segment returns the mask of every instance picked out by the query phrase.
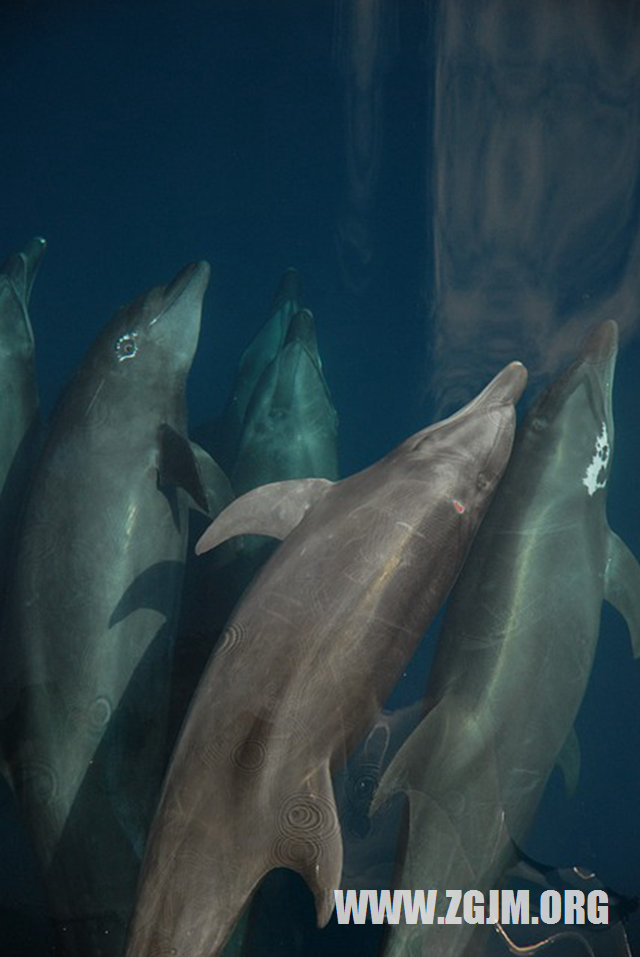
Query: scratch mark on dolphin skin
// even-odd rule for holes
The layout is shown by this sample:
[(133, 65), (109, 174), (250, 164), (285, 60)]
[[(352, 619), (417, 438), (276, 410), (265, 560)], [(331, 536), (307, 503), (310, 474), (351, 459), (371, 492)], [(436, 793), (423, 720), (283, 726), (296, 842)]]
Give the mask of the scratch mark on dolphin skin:
[(398, 521), (395, 523), (398, 527), (405, 528), (414, 535), (426, 540), (426, 536), (411, 524), (404, 522)]
[(88, 405), (85, 412), (85, 417), (89, 416), (98, 396), (104, 385), (104, 378), (100, 380), (100, 381), (96, 389), (91, 398), (91, 400)]
[[(603, 421), (601, 431), (596, 440), (594, 454), (592, 460), (587, 469), (582, 481), (586, 487), (590, 496), (594, 495), (596, 490), (600, 488), (605, 488), (606, 484), (606, 471), (608, 465), (611, 452), (611, 447), (608, 437), (606, 423)], [(602, 472), (605, 472), (605, 476), (603, 480), (599, 482), (599, 477)]]

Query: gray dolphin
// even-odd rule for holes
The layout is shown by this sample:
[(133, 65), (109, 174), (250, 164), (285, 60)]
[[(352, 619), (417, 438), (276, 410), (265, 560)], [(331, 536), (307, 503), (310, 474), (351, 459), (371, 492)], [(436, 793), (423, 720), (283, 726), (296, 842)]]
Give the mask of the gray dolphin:
[(342, 844), (331, 777), (373, 721), (457, 576), (479, 523), (509, 458), (515, 425), (515, 403), (523, 390), (527, 374), (520, 363), (511, 363), (469, 405), (450, 418), (418, 432), (368, 469), (336, 483), (316, 478), (263, 486), (234, 501), (206, 531), (196, 548), (201, 553), (235, 535), (255, 532), (285, 539), (251, 585), (231, 617), (201, 681), (174, 752), (147, 847), (128, 951), (129, 957), (148, 957), (161, 951), (185, 957), (212, 957), (219, 954), (252, 890), (270, 869), (283, 866), (298, 872), (312, 888), (320, 925), (330, 918), (342, 870)]
[(38, 413), (38, 394), (36, 380), (34, 338), (28, 311), (28, 304), (32, 288), (46, 245), (44, 238), (34, 238), (25, 248), (23, 252), (11, 255), (0, 268), (0, 548), (3, 556), (0, 560), (0, 600), (4, 590), (5, 557), (10, 551), (10, 543), (16, 515), (20, 508), (32, 459)]
[[(445, 909), (444, 889), (494, 888), (513, 859), (513, 842), (522, 843), (555, 762), (563, 761), (570, 780), (578, 774), (573, 724), (589, 679), (599, 632), (602, 601), (611, 602), (627, 620), (635, 656), (640, 653), (640, 567), (624, 543), (609, 528), (606, 517), (606, 489), (612, 460), (614, 431), (611, 399), (617, 349), (617, 325), (610, 320), (598, 327), (585, 344), (577, 360), (533, 406), (517, 435), (510, 463), (451, 597), (427, 685), (428, 714), (388, 766), (372, 805), (373, 812), (396, 790), (406, 791), (410, 801), (409, 843), (398, 887), (438, 889)], [(453, 957), (464, 952), (472, 925), (414, 927), (403, 922), (392, 929), (385, 953), (391, 957), (414, 953)]]
[(229, 400), (221, 417), (204, 428), (216, 458), (226, 469), (230, 470), (237, 454), (246, 413), (256, 386), (264, 371), (275, 357), (284, 342), (291, 319), (301, 307), (301, 283), (298, 271), (291, 267), (282, 275), (273, 299), (268, 318), (248, 345), (240, 358)]
[(337, 438), (337, 416), (323, 372), (317, 345), (313, 315), (305, 308), (292, 317), (284, 342), (257, 382), (246, 411), (238, 454), (231, 476), (231, 481), (237, 495), (260, 485), (291, 478), (321, 477), (333, 480), (338, 479)]
[[(4, 722), (11, 776), (46, 880), (53, 914), (66, 934), (63, 953), (92, 952), (93, 944), (71, 942), (89, 913), (94, 938), (112, 942), (96, 952), (118, 953), (135, 890), (137, 866), (164, 770), (166, 722), (173, 640), (186, 550), (188, 497), (215, 515), (216, 465), (186, 439), (186, 379), (198, 341), (203, 296), (208, 282), (209, 265), (199, 262), (185, 268), (169, 285), (158, 287), (118, 312), (98, 337), (60, 398), (27, 503), (7, 609), (7, 631), (2, 649), (3, 678), (12, 707)], [(229, 502), (221, 478), (222, 504)], [(103, 915), (116, 915), (103, 925)]]

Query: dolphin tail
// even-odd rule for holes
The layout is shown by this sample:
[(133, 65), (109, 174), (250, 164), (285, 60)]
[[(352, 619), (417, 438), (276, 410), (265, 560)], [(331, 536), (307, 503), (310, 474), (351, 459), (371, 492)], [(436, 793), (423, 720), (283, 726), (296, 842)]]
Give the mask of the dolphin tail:
[[(262, 752), (256, 739), (234, 749), (233, 781), (221, 782), (217, 795), (211, 796), (206, 786), (201, 792), (203, 815), (185, 816), (184, 800), (194, 789), (193, 783), (172, 790), (154, 823), (147, 846), (136, 911), (130, 931), (128, 957), (148, 957), (152, 954), (179, 952), (188, 940), (184, 954), (205, 954), (216, 957), (222, 953), (259, 882), (273, 868), (287, 868), (301, 875), (313, 892), (319, 927), (330, 920), (334, 905), (334, 889), (340, 886), (342, 863), (342, 840), (327, 760), (300, 775), (286, 774), (280, 765), (273, 774), (261, 765)], [(242, 811), (235, 820), (228, 810), (231, 804)]]
[(286, 786), (280, 797), (277, 825), (269, 855), (264, 863), (263, 876), (275, 867), (286, 867), (296, 872), (306, 881), (314, 896), (318, 927), (324, 927), (331, 917), (334, 907), (334, 890), (340, 886), (343, 856), (341, 833), (328, 762), (325, 762), (309, 777), (292, 791)]
[(609, 529), (609, 547), (608, 560), (605, 573), (605, 598), (625, 619), (629, 629), (634, 657), (640, 657), (640, 565), (630, 550), (616, 534)]

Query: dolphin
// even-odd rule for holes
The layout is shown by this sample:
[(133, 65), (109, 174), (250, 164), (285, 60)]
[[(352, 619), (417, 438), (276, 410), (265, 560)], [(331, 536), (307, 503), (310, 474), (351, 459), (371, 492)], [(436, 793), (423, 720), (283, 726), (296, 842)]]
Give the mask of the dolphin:
[[(428, 714), (389, 764), (372, 804), (372, 813), (396, 791), (403, 790), (409, 797), (409, 839), (398, 887), (439, 889), (441, 905), (446, 908), (445, 888), (493, 889), (513, 859), (513, 847), (525, 837), (554, 763), (560, 762), (569, 783), (576, 781), (579, 757), (573, 725), (587, 685), (597, 644), (603, 600), (612, 603), (628, 622), (634, 655), (640, 654), (640, 565), (620, 538), (609, 527), (606, 516), (606, 494), (613, 453), (612, 390), (618, 343), (617, 325), (610, 320), (600, 325), (585, 343), (577, 359), (532, 407), (517, 435), (511, 460), (450, 599), (427, 685)], [(416, 953), (452, 957), (464, 952), (472, 925), (437, 925), (420, 927), (400, 923), (389, 936), (385, 957)]]
[(246, 411), (238, 454), (230, 478), (237, 495), (263, 484), (295, 478), (321, 477), (333, 480), (338, 479), (337, 436), (337, 416), (323, 372), (317, 345), (313, 314), (304, 308), (292, 317), (282, 346), (262, 374), (256, 385)]
[(256, 387), (263, 373), (278, 353), (286, 337), (291, 318), (300, 310), (302, 293), (300, 277), (296, 269), (289, 267), (281, 277), (266, 321), (246, 348), (240, 359), (229, 399), (223, 413), (217, 420), (203, 427), (217, 461), (230, 471), (238, 451), (246, 413)]
[(331, 777), (374, 720), (455, 579), (510, 454), (515, 427), (515, 404), (524, 387), (527, 372), (519, 362), (505, 367), (474, 401), (450, 418), (418, 432), (366, 470), (334, 483), (324, 479), (295, 480), (259, 487), (236, 500), (211, 525), (195, 547), (199, 554), (236, 535), (255, 532), (283, 540), (236, 607), (205, 671), (174, 751), (147, 846), (128, 950), (129, 957), (149, 957), (162, 951), (185, 957), (212, 957), (220, 953), (251, 892), (270, 869), (285, 866), (301, 874), (313, 891), (319, 925), (329, 921), (342, 870), (342, 843)]
[(20, 509), (33, 457), (38, 415), (38, 392), (36, 383), (34, 337), (28, 311), (28, 303), (35, 278), (46, 247), (45, 239), (38, 237), (30, 241), (22, 252), (9, 256), (0, 269), (0, 545), (3, 557), (0, 567), (0, 602), (4, 593), (5, 563), (4, 557), (11, 552), (11, 542), (16, 516)]
[(230, 499), (216, 464), (187, 440), (185, 384), (198, 341), (203, 297), (209, 278), (209, 265), (203, 262), (185, 267), (170, 284), (156, 288), (119, 311), (100, 334), (60, 398), (27, 502), (7, 608), (6, 631), (2, 645), (2, 669), (10, 707), (3, 724), (12, 780), (46, 881), (52, 913), (65, 940), (60, 944), (63, 953), (93, 953), (97, 945), (80, 939), (84, 919), (90, 914), (87, 934), (104, 941), (96, 953), (118, 953), (135, 893), (135, 880), (147, 828), (162, 780), (172, 649), (187, 541), (187, 511), (191, 501), (213, 514)]

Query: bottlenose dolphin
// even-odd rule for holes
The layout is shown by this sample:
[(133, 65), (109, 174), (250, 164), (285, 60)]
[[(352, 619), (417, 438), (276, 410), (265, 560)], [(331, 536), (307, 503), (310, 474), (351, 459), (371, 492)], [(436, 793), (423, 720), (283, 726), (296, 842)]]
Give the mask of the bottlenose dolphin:
[(37, 423), (38, 397), (35, 369), (34, 337), (28, 311), (28, 304), (32, 288), (46, 245), (44, 238), (34, 238), (26, 247), (23, 252), (11, 255), (0, 268), (0, 548), (2, 556), (0, 560), (0, 605), (3, 597), (7, 555), (11, 552), (11, 540), (16, 517), (20, 509), (32, 460)]
[(231, 469), (237, 453), (247, 410), (256, 386), (265, 370), (275, 357), (285, 340), (291, 318), (301, 309), (301, 284), (298, 272), (290, 266), (282, 276), (273, 299), (268, 318), (251, 341), (241, 356), (228, 402), (222, 416), (203, 430), (212, 433), (209, 437), (216, 459), (227, 471)]
[(337, 483), (317, 478), (264, 485), (233, 502), (206, 531), (196, 548), (201, 553), (238, 534), (257, 533), (285, 539), (246, 592), (230, 620), (202, 678), (173, 755), (147, 848), (128, 952), (131, 957), (149, 957), (161, 950), (185, 957), (212, 957), (219, 954), (251, 892), (270, 869), (284, 866), (298, 872), (313, 889), (319, 924), (329, 921), (342, 871), (342, 843), (331, 779), (376, 716), (455, 579), (510, 454), (515, 426), (515, 404), (524, 387), (527, 372), (519, 362), (504, 368), (476, 399), (451, 418), (418, 432), (372, 466)]
[[(409, 843), (398, 886), (408, 888), (436, 887), (444, 915), (446, 888), (494, 889), (513, 858), (513, 842), (520, 844), (526, 835), (554, 762), (563, 762), (569, 781), (576, 779), (578, 759), (573, 724), (588, 682), (598, 638), (602, 601), (611, 602), (628, 622), (634, 654), (640, 654), (640, 567), (628, 548), (609, 528), (606, 517), (606, 493), (613, 452), (612, 390), (618, 341), (616, 324), (610, 320), (596, 328), (574, 363), (535, 403), (518, 433), (511, 460), (451, 597), (427, 685), (428, 714), (390, 763), (372, 805), (373, 812), (398, 789), (409, 797)], [(471, 924), (420, 927), (400, 924), (392, 929), (385, 954), (394, 957), (410, 953), (451, 957), (463, 953), (472, 928)]]
[(60, 398), (27, 503), (13, 578), (9, 591), (1, 669), (12, 708), (4, 723), (7, 756), (14, 785), (45, 877), (53, 914), (64, 934), (63, 953), (89, 953), (99, 945), (80, 939), (85, 918), (90, 915), (88, 935), (104, 941), (97, 953), (118, 953), (135, 891), (136, 873), (148, 824), (162, 779), (172, 650), (187, 541), (187, 512), (190, 498), (213, 515), (229, 498), (214, 502), (220, 470), (186, 438), (185, 382), (196, 349), (209, 266), (199, 262), (185, 268), (169, 285), (158, 287), (118, 312), (98, 337)]
[(305, 308), (292, 317), (282, 346), (262, 374), (255, 387), (246, 411), (238, 453), (230, 479), (237, 495), (261, 485), (293, 478), (321, 477), (333, 480), (338, 479), (337, 440), (337, 416), (323, 372), (317, 345), (313, 315)]

